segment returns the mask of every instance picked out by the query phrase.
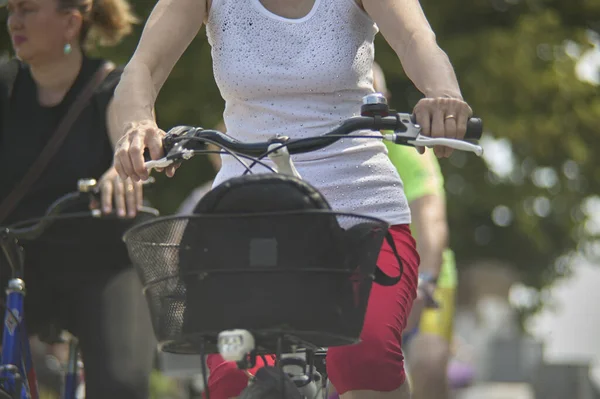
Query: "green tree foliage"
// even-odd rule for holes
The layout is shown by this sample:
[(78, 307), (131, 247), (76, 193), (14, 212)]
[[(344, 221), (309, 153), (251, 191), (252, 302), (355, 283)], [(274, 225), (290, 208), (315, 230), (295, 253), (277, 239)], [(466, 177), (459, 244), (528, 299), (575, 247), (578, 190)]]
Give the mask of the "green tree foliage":
[[(501, 139), (512, 148), (512, 161), (504, 164), (507, 173), (495, 173), (485, 161), (470, 154), (455, 153), (450, 159), (441, 161), (447, 183), (452, 236), (451, 242), (461, 266), (482, 258), (505, 260), (519, 270), (528, 284), (540, 289), (569, 271), (568, 254), (589, 249), (597, 233), (590, 229), (590, 196), (600, 191), (600, 163), (593, 161), (599, 151), (600, 101), (597, 87), (579, 80), (574, 72), (579, 54), (590, 48), (587, 31), (600, 31), (600, 2), (591, 0), (422, 0), (423, 5), (441, 46), (449, 55), (456, 69), (465, 99), (485, 122), (488, 152), (501, 151), (492, 139)], [(166, 128), (179, 124), (213, 126), (219, 121), (223, 105), (212, 76), (209, 46), (202, 31), (175, 68), (159, 97), (157, 108), (160, 125)], [(167, 213), (172, 212), (192, 187), (210, 178), (211, 170), (206, 161), (199, 157), (181, 168), (173, 181), (162, 177), (151, 196), (157, 206)], [(388, 84), (393, 94), (392, 105), (399, 110), (410, 110), (420, 96), (405, 76), (395, 55), (380, 36), (377, 41), (377, 58), (388, 76)], [(99, 54), (124, 63), (134, 50), (141, 28), (119, 48), (102, 50)], [(139, 15), (146, 18), (154, 2), (136, 2), (135, 7)], [(0, 44), (5, 49), (8, 45), (6, 34), (2, 30)]]
[[(569, 272), (571, 255), (577, 250), (589, 256), (595, 255), (593, 243), (597, 236), (590, 219), (595, 201), (593, 195), (599, 192), (600, 166), (593, 155), (599, 150), (600, 100), (597, 87), (578, 79), (574, 70), (580, 54), (590, 48), (587, 33), (600, 27), (600, 2), (584, 1), (467, 1), (436, 2), (424, 0), (423, 4), (440, 44), (448, 53), (456, 69), (465, 98), (484, 121), (488, 137), (501, 138), (512, 147), (512, 162), (504, 165), (508, 173), (497, 175), (482, 160), (464, 153), (455, 153), (450, 159), (441, 161), (446, 178), (451, 226), (451, 242), (461, 266), (482, 258), (505, 260), (521, 273), (526, 283), (540, 289)], [(380, 39), (378, 52), (381, 64), (388, 73), (396, 109), (404, 109), (413, 105), (419, 95), (397, 67), (395, 58)], [(487, 151), (499, 151), (498, 146), (488, 145)]]

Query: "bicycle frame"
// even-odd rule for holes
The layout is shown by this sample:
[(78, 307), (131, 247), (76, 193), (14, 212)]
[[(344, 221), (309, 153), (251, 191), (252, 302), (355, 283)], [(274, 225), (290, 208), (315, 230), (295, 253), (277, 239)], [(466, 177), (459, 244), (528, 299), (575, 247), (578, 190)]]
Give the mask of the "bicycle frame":
[(25, 286), (24, 281), (14, 277), (8, 283), (6, 308), (4, 322), (4, 329), (2, 343), (2, 355), (0, 369), (3, 388), (15, 398), (30, 399), (35, 399), (39, 398), (35, 373), (32, 362), (29, 342), (24, 321), (24, 308)]
[[(8, 283), (3, 335), (2, 340), (2, 351), (0, 363), (0, 386), (15, 399), (39, 399), (39, 394), (36, 374), (33, 365), (29, 340), (25, 323), (24, 304), (26, 289), (24, 280), (13, 276)], [(63, 385), (62, 399), (75, 399), (79, 380), (78, 359), (78, 341), (74, 339), (69, 342), (69, 359)], [(2, 236), (2, 247), (6, 255), (9, 256), (7, 245), (19, 245), (15, 242), (7, 243), (10, 238)], [(22, 249), (19, 249), (18, 258), (21, 265), (23, 261)]]

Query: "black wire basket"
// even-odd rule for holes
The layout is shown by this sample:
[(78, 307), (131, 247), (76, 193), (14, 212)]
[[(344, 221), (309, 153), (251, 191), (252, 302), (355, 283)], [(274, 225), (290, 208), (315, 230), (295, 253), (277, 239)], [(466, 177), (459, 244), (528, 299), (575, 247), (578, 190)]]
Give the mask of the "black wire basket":
[(139, 274), (150, 309), (155, 333), (164, 351), (175, 353), (215, 353), (218, 332), (238, 328), (248, 330), (255, 336), (258, 352), (274, 352), (278, 343), (283, 350), (293, 346), (326, 347), (357, 343), (361, 332), (379, 252), (389, 226), (383, 221), (368, 217), (322, 210), (303, 210), (299, 211), (253, 214), (202, 214), (159, 218), (133, 227), (124, 236), (130, 257)]

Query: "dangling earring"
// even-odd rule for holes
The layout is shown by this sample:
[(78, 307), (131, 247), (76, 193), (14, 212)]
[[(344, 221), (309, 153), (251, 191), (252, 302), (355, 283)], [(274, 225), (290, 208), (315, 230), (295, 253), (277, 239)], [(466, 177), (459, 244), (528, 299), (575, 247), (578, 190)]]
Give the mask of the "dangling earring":
[(71, 53), (72, 52), (72, 48), (71, 44), (67, 43), (67, 45), (66, 43), (63, 49), (64, 54), (67, 55)]

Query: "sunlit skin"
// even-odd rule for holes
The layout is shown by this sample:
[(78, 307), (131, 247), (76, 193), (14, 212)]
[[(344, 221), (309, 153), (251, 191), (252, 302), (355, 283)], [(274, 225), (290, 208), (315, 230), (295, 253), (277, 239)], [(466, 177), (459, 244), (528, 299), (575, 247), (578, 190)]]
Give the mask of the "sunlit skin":
[(71, 43), (74, 49), (78, 46), (78, 34), (81, 28), (82, 18), (79, 12), (75, 10), (60, 10), (56, 0), (8, 0), (7, 6), (8, 14), (7, 27), (16, 56), (28, 64), (33, 65), (57, 61), (64, 57), (62, 50), (67, 43)]

